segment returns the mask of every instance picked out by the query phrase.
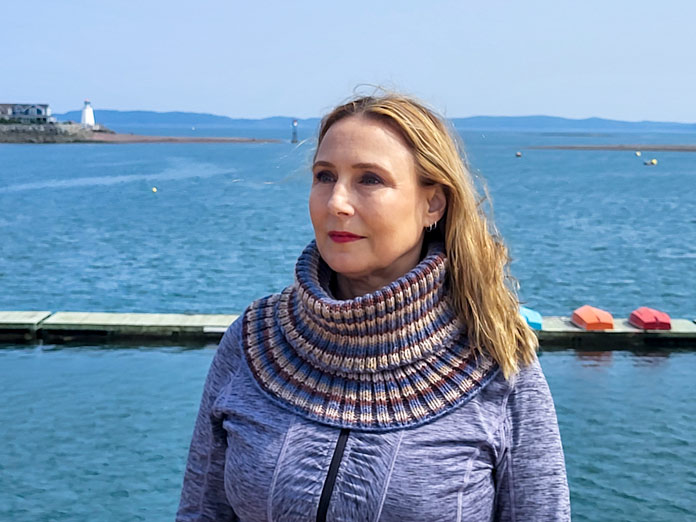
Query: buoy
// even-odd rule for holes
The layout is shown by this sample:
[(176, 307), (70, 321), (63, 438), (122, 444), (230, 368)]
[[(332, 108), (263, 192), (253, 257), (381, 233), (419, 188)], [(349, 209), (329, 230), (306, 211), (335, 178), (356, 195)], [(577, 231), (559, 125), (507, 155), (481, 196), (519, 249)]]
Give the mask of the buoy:
[(518, 157), (518, 158), (522, 156), (522, 153), (519, 151), (516, 152), (516, 157)]
[(658, 164), (658, 160), (654, 158), (653, 159), (652, 158), (650, 162), (652, 165), (656, 165)]
[(152, 192), (155, 193), (156, 193), (158, 189), (156, 188), (158, 187), (152, 187)]
[(641, 157), (642, 154), (641, 151), (636, 151), (635, 154), (637, 157)]

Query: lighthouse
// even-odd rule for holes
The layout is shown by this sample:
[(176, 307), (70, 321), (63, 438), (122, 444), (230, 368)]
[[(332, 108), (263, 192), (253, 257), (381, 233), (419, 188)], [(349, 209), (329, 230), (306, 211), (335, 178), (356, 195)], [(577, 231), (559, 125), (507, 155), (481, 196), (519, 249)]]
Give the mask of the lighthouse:
[(89, 100), (84, 100), (84, 106), (82, 110), (81, 119), (81, 124), (85, 127), (94, 127), (95, 123), (94, 113), (93, 109)]
[(292, 136), (291, 143), (298, 143), (297, 130), (298, 124), (298, 120), (294, 119), (292, 123)]

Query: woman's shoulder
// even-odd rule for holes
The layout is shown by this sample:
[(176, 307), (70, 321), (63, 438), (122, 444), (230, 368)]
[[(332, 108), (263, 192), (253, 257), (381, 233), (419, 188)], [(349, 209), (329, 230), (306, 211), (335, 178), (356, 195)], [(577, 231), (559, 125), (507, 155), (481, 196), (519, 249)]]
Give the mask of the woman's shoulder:
[(507, 378), (503, 376), (503, 371), (498, 371), (495, 376), (485, 388), (482, 399), (497, 402), (505, 410), (516, 409), (522, 407), (528, 407), (538, 402), (543, 403), (551, 399), (550, 391), (538, 358), (534, 357), (533, 362), (521, 366), (517, 373)]
[(210, 367), (208, 378), (208, 382), (218, 388), (222, 387), (224, 383), (229, 381), (238, 372), (242, 362), (243, 313), (228, 327), (218, 345)]
[(229, 326), (225, 332), (218, 346), (215, 357), (216, 361), (219, 365), (224, 366), (231, 370), (239, 366), (243, 354), (244, 338), (248, 333), (249, 325), (250, 322), (263, 321), (273, 317), (281, 293), (276, 293), (259, 298), (253, 301)]
[(530, 363), (521, 365), (519, 371), (511, 378), (510, 383), (513, 392), (521, 392), (527, 390), (544, 390), (548, 391), (548, 385), (540, 363), (539, 358), (535, 355), (533, 359)]
[(245, 312), (240, 315), (229, 325), (220, 341), (218, 348), (218, 352), (225, 354), (228, 356), (233, 356), (237, 352), (242, 340), (243, 332), (243, 320)]
[(539, 360), (536, 356), (532, 362), (522, 367), (519, 372), (510, 379), (510, 392), (507, 401), (507, 412), (514, 417), (531, 415), (542, 417), (547, 414), (555, 420), (555, 412), (554, 403), (549, 386)]

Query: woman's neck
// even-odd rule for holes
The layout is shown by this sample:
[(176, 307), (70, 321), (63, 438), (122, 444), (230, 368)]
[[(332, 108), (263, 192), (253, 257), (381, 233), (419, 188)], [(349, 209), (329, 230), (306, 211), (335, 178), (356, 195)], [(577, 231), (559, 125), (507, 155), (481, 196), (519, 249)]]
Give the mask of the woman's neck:
[(352, 299), (372, 293), (388, 285), (411, 270), (418, 263), (415, 263), (397, 274), (391, 270), (387, 277), (377, 274), (372, 274), (368, 276), (360, 278), (349, 278), (336, 272), (335, 277), (335, 283), (332, 287), (332, 291), (336, 299), (341, 300), (347, 300)]
[(385, 285), (383, 285), (376, 281), (369, 281), (375, 278), (355, 279), (350, 279), (337, 273), (335, 279), (335, 284), (332, 290), (336, 299), (343, 300), (353, 299), (357, 297), (371, 293)]
[(373, 293), (386, 286), (407, 273), (420, 263), (427, 253), (427, 244), (422, 240), (418, 245), (405, 253), (388, 266), (380, 270), (356, 277), (351, 277), (335, 272), (330, 283), (331, 292), (337, 300), (347, 300)]

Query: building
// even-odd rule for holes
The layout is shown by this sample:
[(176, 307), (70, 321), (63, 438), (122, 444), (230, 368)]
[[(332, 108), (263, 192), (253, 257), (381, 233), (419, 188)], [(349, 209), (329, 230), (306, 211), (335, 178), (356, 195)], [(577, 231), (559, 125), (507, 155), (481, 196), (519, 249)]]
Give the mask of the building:
[(81, 124), (85, 127), (94, 127), (95, 125), (94, 111), (89, 100), (85, 100), (81, 115)]
[(55, 123), (56, 119), (52, 115), (49, 104), (0, 104), (0, 123), (4, 120), (16, 123)]

